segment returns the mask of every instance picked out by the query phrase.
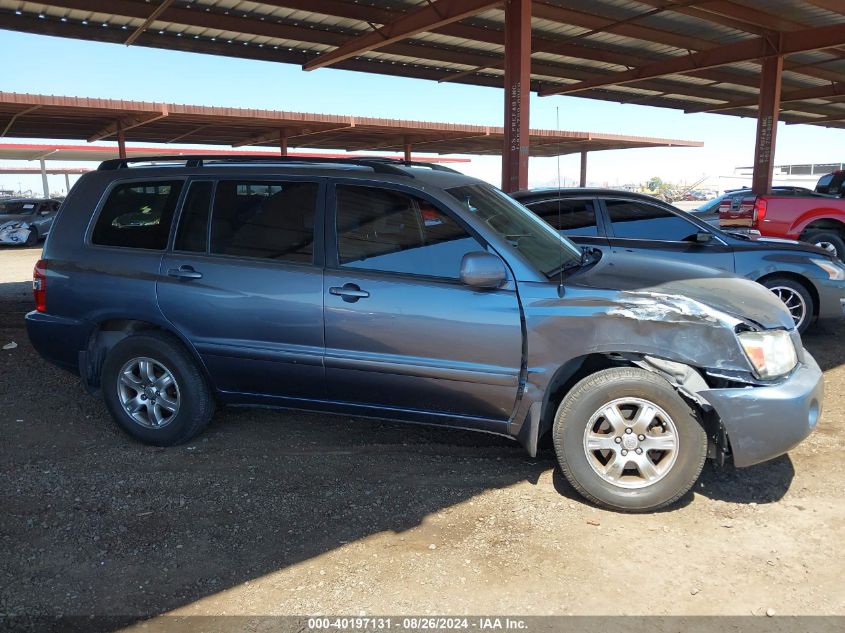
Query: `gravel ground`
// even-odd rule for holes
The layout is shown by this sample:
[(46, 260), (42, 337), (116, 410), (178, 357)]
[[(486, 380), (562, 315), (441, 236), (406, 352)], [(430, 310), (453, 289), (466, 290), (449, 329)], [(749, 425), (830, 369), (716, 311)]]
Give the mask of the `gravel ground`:
[(532, 460), (513, 442), (484, 435), (318, 415), (264, 410), (219, 411), (207, 433), (188, 445), (166, 450), (135, 444), (114, 427), (100, 402), (87, 395), (74, 377), (43, 362), (28, 344), (22, 319), (31, 302), (27, 283), (38, 249), (4, 249), (0, 251), (0, 343), (17, 342), (17, 348), (0, 352), (0, 429), (5, 439), (0, 454), (0, 614), (122, 614), (140, 618), (167, 613), (186, 614), (672, 614), (845, 614), (841, 551), (845, 529), (843, 438), (845, 432), (843, 323), (812, 332), (804, 340), (826, 371), (826, 400), (819, 430), (789, 456), (746, 470), (706, 468), (700, 485), (677, 506), (662, 513), (631, 516), (602, 511), (582, 502), (564, 481), (549, 451)]

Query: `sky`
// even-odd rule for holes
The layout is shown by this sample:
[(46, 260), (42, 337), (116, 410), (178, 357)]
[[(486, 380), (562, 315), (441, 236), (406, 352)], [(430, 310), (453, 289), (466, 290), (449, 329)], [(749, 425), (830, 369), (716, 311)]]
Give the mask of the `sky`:
[[(293, 65), (92, 42), (0, 31), (0, 59), (5, 60), (0, 91), (281, 110), (486, 125), (502, 125), (504, 96), (500, 89), (328, 69), (305, 72)], [(656, 175), (666, 181), (692, 183), (706, 176), (711, 183), (733, 172), (734, 167), (752, 165), (756, 119), (710, 114), (686, 114), (677, 110), (614, 103), (566, 96), (538, 97), (532, 93), (530, 123), (532, 128), (576, 130), (704, 141), (704, 148), (667, 148), (607, 151), (589, 154), (589, 184), (612, 186), (642, 182)], [(845, 162), (845, 130), (779, 124), (775, 164)], [(529, 186), (552, 186), (559, 180), (557, 159), (530, 159)], [(459, 166), (460, 170), (499, 185), (501, 160), (491, 157), (477, 157)], [(560, 182), (572, 185), (579, 173), (579, 155), (560, 158)], [(40, 189), (40, 177), (0, 176), (0, 185)], [(54, 191), (64, 190), (64, 177), (52, 176), (49, 184)]]

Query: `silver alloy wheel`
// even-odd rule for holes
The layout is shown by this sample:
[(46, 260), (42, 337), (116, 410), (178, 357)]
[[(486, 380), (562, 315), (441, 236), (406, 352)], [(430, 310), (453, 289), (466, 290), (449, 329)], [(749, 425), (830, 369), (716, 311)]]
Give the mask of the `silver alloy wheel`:
[(157, 429), (166, 426), (177, 416), (180, 404), (180, 390), (172, 372), (160, 362), (146, 357), (132, 358), (122, 368), (117, 379), (117, 387), (119, 399), (125, 411), (135, 422), (144, 427)]
[(796, 328), (800, 328), (806, 318), (808, 309), (807, 305), (803, 296), (792, 288), (785, 286), (774, 286), (769, 288), (786, 306), (792, 317)]
[(825, 250), (835, 257), (838, 256), (837, 250), (835, 245), (828, 241), (821, 241), (813, 243), (813, 245)]
[(677, 459), (679, 448), (679, 438), (677, 429), (672, 419), (661, 407), (647, 400), (633, 397), (625, 397), (608, 402), (595, 412), (586, 426), (583, 445), (588, 461), (595, 472), (605, 481), (619, 487), (630, 489), (639, 489), (650, 486), (664, 478), (671, 470)]

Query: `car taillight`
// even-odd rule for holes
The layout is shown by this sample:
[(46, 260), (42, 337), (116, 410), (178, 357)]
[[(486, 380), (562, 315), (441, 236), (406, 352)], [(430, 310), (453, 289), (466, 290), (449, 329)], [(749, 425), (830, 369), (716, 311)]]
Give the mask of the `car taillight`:
[(758, 197), (756, 200), (754, 205), (753, 222), (757, 223), (765, 218), (767, 211), (767, 200)]
[(35, 307), (38, 312), (46, 312), (46, 286), (47, 260), (39, 260), (35, 265), (33, 273), (33, 292), (35, 303)]

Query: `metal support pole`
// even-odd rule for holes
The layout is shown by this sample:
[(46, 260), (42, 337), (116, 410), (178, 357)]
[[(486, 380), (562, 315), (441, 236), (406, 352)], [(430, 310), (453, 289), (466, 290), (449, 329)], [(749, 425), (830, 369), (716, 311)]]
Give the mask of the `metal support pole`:
[(505, 87), (504, 142), (502, 161), (502, 189), (506, 192), (513, 192), (527, 188), (528, 176), (529, 146), (530, 75), (531, 67), (531, 0), (508, 0), (505, 5), (505, 48), (504, 83)]
[(48, 180), (46, 168), (46, 162), (43, 158), (39, 160), (40, 164), (41, 173), (43, 190), (45, 199), (50, 197), (50, 193)]
[(288, 156), (288, 139), (285, 133), (280, 133), (279, 145), (280, 149), (280, 155), (284, 157), (284, 156)]
[(70, 190), (70, 183), (69, 174), (65, 172), (64, 177), (65, 175), (65, 180), (66, 188), (65, 193), (68, 194)]
[(117, 140), (118, 146), (119, 158), (123, 159), (127, 158), (125, 142), (126, 144), (125, 133), (122, 122), (119, 119), (117, 122)]
[(412, 144), (406, 141), (404, 144), (404, 160), (409, 163), (412, 159)]
[(755, 195), (762, 195), (769, 193), (772, 184), (777, 127), (780, 107), (781, 83), (783, 64), (783, 56), (772, 56), (764, 59), (762, 63), (758, 110), (758, 117), (752, 183), (752, 190)]
[(586, 187), (587, 179), (587, 156), (588, 152), (586, 150), (581, 152), (580, 173), (580, 187)]

